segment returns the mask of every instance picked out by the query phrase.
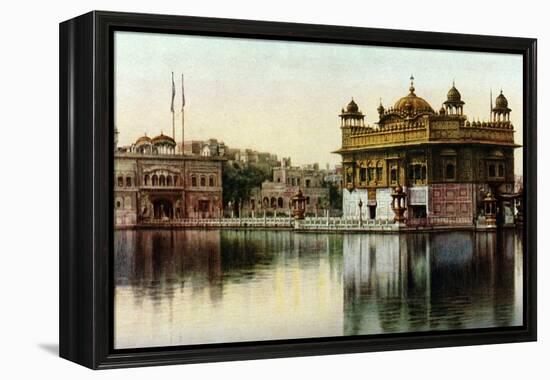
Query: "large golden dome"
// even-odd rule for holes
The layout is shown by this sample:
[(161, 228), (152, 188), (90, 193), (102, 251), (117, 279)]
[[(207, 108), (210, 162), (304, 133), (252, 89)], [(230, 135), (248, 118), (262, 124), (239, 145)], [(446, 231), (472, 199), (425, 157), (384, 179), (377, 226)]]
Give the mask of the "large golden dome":
[(408, 94), (407, 96), (403, 97), (396, 102), (394, 106), (394, 109), (403, 111), (416, 113), (425, 112), (434, 113), (433, 109), (427, 101), (422, 98), (417, 96), (413, 91)]
[(415, 94), (415, 89), (413, 83), (414, 77), (411, 76), (411, 83), (408, 95), (400, 99), (395, 103), (394, 108), (396, 110), (414, 114), (420, 113), (422, 112), (435, 113), (433, 109), (427, 101), (420, 97)]

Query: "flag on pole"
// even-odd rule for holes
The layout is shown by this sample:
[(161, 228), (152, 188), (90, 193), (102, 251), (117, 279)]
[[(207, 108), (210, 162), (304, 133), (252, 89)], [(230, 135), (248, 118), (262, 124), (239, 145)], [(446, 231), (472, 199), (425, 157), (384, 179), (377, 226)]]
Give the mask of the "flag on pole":
[(174, 80), (173, 71), (172, 73), (172, 91), (171, 108), (171, 112), (174, 112), (174, 105), (175, 93), (176, 93)]
[(183, 111), (185, 105), (185, 101), (184, 86), (184, 77), (183, 73), (181, 78), (182, 88), (181, 87), (182, 94), (182, 105), (181, 110)]

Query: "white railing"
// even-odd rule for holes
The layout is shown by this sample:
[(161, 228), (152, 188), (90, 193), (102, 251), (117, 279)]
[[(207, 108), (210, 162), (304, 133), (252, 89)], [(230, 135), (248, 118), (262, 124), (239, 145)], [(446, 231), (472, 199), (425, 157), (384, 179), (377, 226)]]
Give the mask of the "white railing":
[(392, 229), (395, 224), (392, 220), (368, 219), (360, 219), (356, 217), (310, 217), (312, 218), (307, 218), (300, 222), (300, 228), (307, 230), (381, 230)]
[(443, 217), (429, 216), (428, 219), (429, 224), (434, 225), (442, 226), (451, 225), (473, 225), (474, 221), (473, 222), (473, 218), (465, 217)]
[[(153, 219), (138, 223), (147, 226), (185, 227), (218, 228), (292, 228), (296, 227), (301, 230), (336, 231), (379, 231), (394, 230), (398, 227), (394, 221), (390, 219), (360, 219), (356, 217), (307, 217), (303, 220), (297, 221), (287, 216), (279, 217), (261, 217), (221, 218), (197, 218), (162, 220), (163, 219)], [(463, 226), (472, 224), (472, 219), (465, 217), (432, 217), (427, 218), (411, 219), (406, 222), (407, 227)]]
[(149, 225), (164, 225), (186, 227), (285, 227), (289, 228), (293, 226), (293, 220), (288, 217), (278, 217), (254, 218), (249, 217), (245, 218), (203, 218), (173, 219), (170, 220), (154, 219), (146, 221), (142, 221), (142, 224)]

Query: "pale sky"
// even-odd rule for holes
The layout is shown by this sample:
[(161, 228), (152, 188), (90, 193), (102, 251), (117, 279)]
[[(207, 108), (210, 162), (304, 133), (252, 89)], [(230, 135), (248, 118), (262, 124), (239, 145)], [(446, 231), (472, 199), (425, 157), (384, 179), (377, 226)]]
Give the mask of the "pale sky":
[[(416, 94), (428, 101), (434, 110), (439, 110), (454, 79), (465, 103), (464, 112), (470, 120), (489, 120), (490, 89), (495, 99), (502, 88), (512, 110), (511, 119), (516, 131), (516, 143), (522, 144), (522, 56), (518, 55), (314, 43), (125, 32), (115, 32), (115, 124), (119, 131), (119, 145), (129, 145), (145, 133), (151, 137), (162, 133), (172, 135), (171, 92), (171, 74), (173, 70), (176, 84), (176, 141), (181, 141), (181, 74), (185, 75), (185, 140), (216, 138), (232, 148), (249, 148), (274, 153), (281, 157), (292, 157), (293, 164), (319, 163), (323, 167), (340, 163), (340, 156), (330, 153), (340, 147), (341, 139), (339, 112), (353, 97), (366, 117), (366, 122), (371, 125), (378, 120), (377, 109), (380, 97), (385, 108), (393, 105), (400, 97), (407, 95), (411, 73), (415, 78)], [(516, 149), (516, 173), (521, 173), (522, 152)]]

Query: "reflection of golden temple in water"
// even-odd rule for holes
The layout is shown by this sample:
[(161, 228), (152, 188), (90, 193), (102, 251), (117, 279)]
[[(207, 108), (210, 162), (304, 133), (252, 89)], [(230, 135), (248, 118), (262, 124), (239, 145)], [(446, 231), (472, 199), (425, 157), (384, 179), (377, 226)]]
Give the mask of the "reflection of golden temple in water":
[(522, 321), (522, 268), (521, 239), (517, 234), (465, 233), (391, 235), (369, 234), (300, 234), (281, 231), (117, 231), (115, 263), (116, 284), (115, 303), (115, 342), (117, 348), (330, 336), (520, 325)]
[(522, 267), (521, 240), (519, 235), (507, 234), (458, 232), (451, 234), (413, 234), (405, 236), (377, 235), (348, 235), (344, 237), (344, 253), (345, 303), (345, 335), (416, 331), (421, 330), (443, 330), (522, 325)]

